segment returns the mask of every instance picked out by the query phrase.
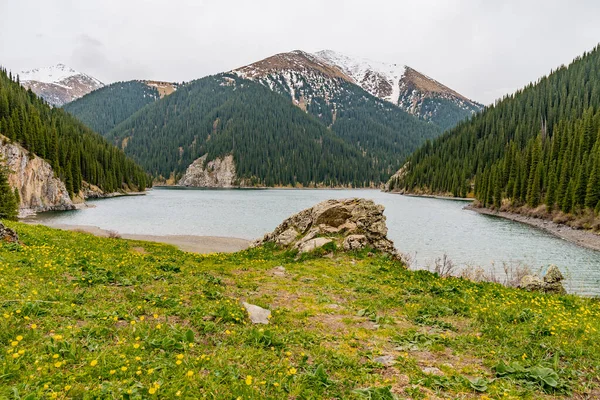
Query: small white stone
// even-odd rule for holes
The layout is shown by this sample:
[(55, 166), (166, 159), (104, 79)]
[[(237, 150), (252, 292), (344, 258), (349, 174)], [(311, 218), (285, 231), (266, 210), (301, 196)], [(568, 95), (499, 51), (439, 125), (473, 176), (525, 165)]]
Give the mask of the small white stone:
[(271, 311), (255, 305), (244, 302), (243, 301), (243, 305), (248, 313), (250, 319), (253, 324), (269, 324), (269, 319), (271, 315)]

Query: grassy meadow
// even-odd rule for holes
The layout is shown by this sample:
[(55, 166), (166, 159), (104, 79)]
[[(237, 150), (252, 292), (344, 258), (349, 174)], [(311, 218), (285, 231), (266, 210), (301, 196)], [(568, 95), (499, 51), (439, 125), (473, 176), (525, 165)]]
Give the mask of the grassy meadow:
[[(23, 245), (0, 242), (0, 399), (363, 399), (435, 399), (600, 398), (600, 303), (595, 299), (524, 292), (490, 283), (474, 283), (460, 278), (442, 278), (425, 271), (408, 271), (399, 262), (365, 251), (347, 254), (336, 252), (326, 257), (315, 254), (298, 258), (296, 254), (269, 246), (231, 254), (202, 255), (185, 253), (167, 245), (105, 238), (9, 222), (5, 223), (19, 233)], [(270, 325), (252, 325), (240, 302), (245, 301), (272, 310)], [(275, 269), (283, 265), (285, 274)]]

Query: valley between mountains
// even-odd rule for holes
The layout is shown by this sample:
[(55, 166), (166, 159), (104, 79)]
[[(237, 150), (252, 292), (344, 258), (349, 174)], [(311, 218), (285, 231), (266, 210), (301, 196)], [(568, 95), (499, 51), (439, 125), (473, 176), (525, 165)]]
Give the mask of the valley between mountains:
[(167, 96), (158, 97), (154, 87), (140, 81), (120, 82), (102, 88), (64, 106), (66, 110), (99, 132), (147, 170), (157, 183), (204, 187), (274, 186), (280, 187), (380, 187), (401, 165), (402, 160), (427, 140), (437, 137), (447, 128), (479, 111), (483, 107), (410, 67), (353, 58), (331, 51), (312, 53), (293, 51), (272, 56), (249, 65), (180, 85), (173, 85), (173, 91)]

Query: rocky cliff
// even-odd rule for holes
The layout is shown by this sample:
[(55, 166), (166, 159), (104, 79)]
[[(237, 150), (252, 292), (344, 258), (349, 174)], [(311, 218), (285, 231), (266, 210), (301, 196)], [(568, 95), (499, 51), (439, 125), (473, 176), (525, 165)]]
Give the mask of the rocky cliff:
[(204, 155), (193, 162), (187, 169), (184, 175), (178, 183), (179, 186), (194, 187), (205, 187), (228, 188), (235, 186), (236, 176), (236, 169), (234, 160), (232, 155), (228, 155), (222, 158), (218, 158), (212, 161), (206, 162), (207, 155)]
[(18, 188), (21, 200), (19, 215), (23, 216), (37, 212), (56, 210), (69, 210), (75, 208), (63, 182), (55, 176), (53, 169), (46, 161), (32, 154), (16, 143), (10, 143), (6, 137), (0, 135), (0, 161), (10, 169), (8, 180), (11, 187)]

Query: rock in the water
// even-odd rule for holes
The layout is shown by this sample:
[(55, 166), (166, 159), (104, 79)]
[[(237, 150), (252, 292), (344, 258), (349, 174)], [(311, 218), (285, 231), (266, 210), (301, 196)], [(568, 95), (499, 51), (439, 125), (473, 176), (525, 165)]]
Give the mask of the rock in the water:
[(566, 292), (561, 282), (565, 278), (556, 266), (551, 265), (543, 279), (537, 276), (527, 275), (522, 278), (519, 285), (520, 288), (531, 291), (537, 291), (546, 293), (565, 294)]
[(383, 365), (387, 367), (392, 366), (395, 362), (395, 360), (393, 356), (387, 355), (383, 355), (385, 356), (380, 356), (372, 360), (375, 362)]
[(353, 198), (340, 200), (329, 200), (319, 203), (313, 207), (302, 211), (290, 217), (284, 221), (272, 232), (265, 235), (262, 239), (255, 242), (255, 246), (268, 242), (272, 242), (302, 251), (311, 251), (328, 243), (326, 240), (335, 242), (336, 246), (348, 251), (366, 247), (370, 247), (399, 258), (400, 256), (393, 243), (387, 237), (386, 219), (383, 213), (384, 207), (376, 204), (371, 200)]
[(319, 238), (310, 239), (306, 241), (301, 242), (296, 245), (300, 253), (305, 253), (310, 252), (322, 247), (327, 244), (332, 242), (332, 240), (327, 238), (321, 237), (317, 237)]
[(17, 243), (19, 242), (19, 238), (17, 234), (14, 230), (11, 229), (6, 227), (0, 222), (0, 240), (12, 243)]
[(271, 311), (255, 305), (244, 302), (243, 301), (243, 305), (248, 313), (250, 319), (253, 324), (269, 324), (269, 320), (271, 315)]

